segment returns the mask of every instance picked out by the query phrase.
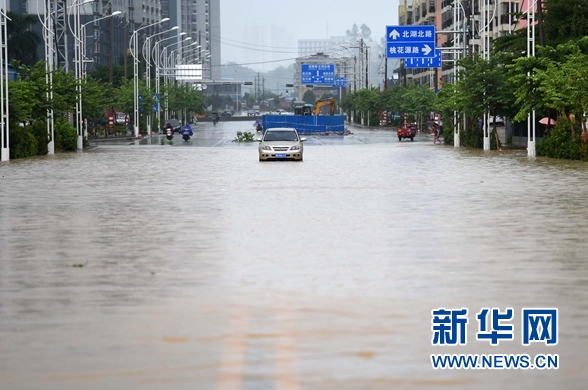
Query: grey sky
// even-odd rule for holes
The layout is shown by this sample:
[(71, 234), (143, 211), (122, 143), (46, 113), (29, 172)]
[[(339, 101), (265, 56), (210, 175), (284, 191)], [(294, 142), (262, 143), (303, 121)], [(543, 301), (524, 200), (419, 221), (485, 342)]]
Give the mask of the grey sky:
[(377, 41), (385, 35), (385, 26), (397, 24), (398, 0), (248, 0), (221, 0), (221, 25), (222, 63), (232, 62), (241, 63), (258, 70), (268, 70), (281, 65), (285, 66), (294, 61), (278, 61), (297, 57), (297, 39), (323, 39), (332, 36), (341, 36), (356, 23), (358, 27), (365, 23), (372, 30), (372, 38)]

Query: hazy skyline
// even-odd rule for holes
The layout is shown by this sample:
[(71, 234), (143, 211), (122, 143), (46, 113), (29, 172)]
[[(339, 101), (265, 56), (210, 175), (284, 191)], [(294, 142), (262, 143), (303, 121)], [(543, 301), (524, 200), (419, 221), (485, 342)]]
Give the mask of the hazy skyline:
[(296, 1), (266, 0), (256, 0), (248, 2), (233, 0), (221, 0), (221, 63), (235, 62), (262, 71), (289, 65), (298, 54), (298, 39), (324, 39), (333, 36), (342, 36), (356, 24), (358, 28), (365, 23), (371, 30), (373, 39), (378, 42), (385, 34), (385, 25), (397, 25), (399, 0), (364, 0), (360, 2), (349, 0), (324, 0), (318, 1), (300, 0)]

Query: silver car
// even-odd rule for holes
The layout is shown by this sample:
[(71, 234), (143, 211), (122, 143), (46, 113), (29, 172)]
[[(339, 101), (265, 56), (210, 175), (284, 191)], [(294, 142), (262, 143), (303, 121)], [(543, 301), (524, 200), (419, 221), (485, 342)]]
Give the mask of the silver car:
[(295, 128), (271, 128), (266, 130), (262, 138), (257, 140), (260, 144), (258, 149), (259, 151), (259, 161), (274, 160), (294, 160), (303, 161), (303, 143), (307, 138), (300, 138)]

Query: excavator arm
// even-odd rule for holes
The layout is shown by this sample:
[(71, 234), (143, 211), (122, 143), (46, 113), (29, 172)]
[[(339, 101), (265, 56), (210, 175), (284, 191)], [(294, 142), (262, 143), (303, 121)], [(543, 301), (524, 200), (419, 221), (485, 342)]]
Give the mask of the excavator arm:
[(320, 114), (320, 108), (327, 105), (330, 106), (329, 111), (329, 115), (334, 115), (335, 113), (336, 98), (328, 98), (326, 99), (321, 99), (316, 102), (313, 114), (315, 115), (315, 116)]

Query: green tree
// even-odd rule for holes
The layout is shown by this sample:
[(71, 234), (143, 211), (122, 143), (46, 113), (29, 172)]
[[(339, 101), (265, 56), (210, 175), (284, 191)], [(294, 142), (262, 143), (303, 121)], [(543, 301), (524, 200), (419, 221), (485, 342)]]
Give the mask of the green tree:
[(234, 101), (231, 96), (227, 94), (224, 98), (224, 105), (226, 106), (233, 107), (234, 105)]
[[(575, 138), (575, 118), (581, 118), (588, 109), (588, 55), (581, 52), (577, 43), (572, 42), (559, 45), (554, 51), (549, 48), (541, 49), (545, 52), (556, 52), (556, 57), (564, 58), (560, 61), (554, 60), (547, 55), (539, 59), (543, 66), (534, 72), (533, 78), (538, 85), (537, 90), (542, 93), (543, 103), (546, 107), (557, 110), (567, 119), (572, 137)], [(583, 131), (586, 132), (585, 120), (581, 120)], [(588, 44), (588, 37), (584, 38)]]
[(361, 37), (365, 40), (369, 40), (371, 36), (371, 30), (366, 24), (362, 24), (360, 27), (361, 33)]
[(544, 0), (545, 10), (543, 17), (544, 19), (544, 29), (546, 40), (546, 45), (555, 46), (573, 40), (588, 36), (588, 7), (585, 0)]
[(114, 101), (114, 94), (110, 84), (102, 82), (91, 77), (88, 77), (84, 79), (82, 87), (82, 112), (84, 117), (91, 123), (95, 122), (95, 121), (104, 117), (104, 108)]
[(346, 30), (346, 36), (350, 37), (354, 41), (356, 41), (358, 39), (359, 35), (359, 30), (357, 24), (354, 23), (352, 28), (350, 30)]
[(316, 100), (316, 97), (312, 90), (307, 90), (303, 95), (303, 96), (302, 100), (308, 104), (315, 104)]

